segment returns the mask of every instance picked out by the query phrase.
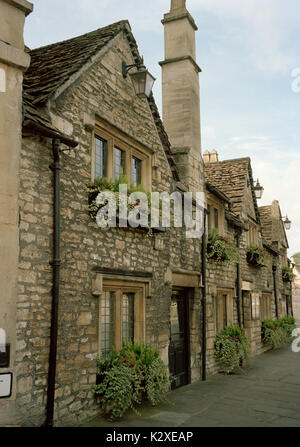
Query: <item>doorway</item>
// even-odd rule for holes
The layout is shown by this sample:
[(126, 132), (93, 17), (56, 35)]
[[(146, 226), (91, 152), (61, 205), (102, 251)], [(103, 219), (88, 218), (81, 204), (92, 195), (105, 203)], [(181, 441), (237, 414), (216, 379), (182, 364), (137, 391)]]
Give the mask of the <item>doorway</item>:
[(169, 366), (171, 377), (171, 389), (173, 389), (186, 385), (190, 382), (190, 371), (189, 336), (189, 297), (186, 289), (179, 289), (174, 291), (173, 289), (170, 306), (170, 334), (169, 357)]

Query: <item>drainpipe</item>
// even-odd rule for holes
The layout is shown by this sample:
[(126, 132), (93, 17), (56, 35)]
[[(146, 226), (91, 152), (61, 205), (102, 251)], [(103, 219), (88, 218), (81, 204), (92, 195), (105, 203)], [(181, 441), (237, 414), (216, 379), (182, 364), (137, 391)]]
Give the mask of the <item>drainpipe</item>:
[[(236, 299), (237, 307), (237, 311), (238, 323), (240, 328), (242, 327), (241, 316), (241, 311), (240, 307), (241, 299), (241, 295), (240, 276), (240, 263), (238, 262), (236, 266), (236, 295), (237, 295)], [(239, 230), (236, 234), (236, 246), (239, 251), (240, 245), (240, 239), (241, 233)]]
[(204, 211), (204, 227), (202, 239), (202, 380), (206, 382), (206, 258), (207, 254), (206, 253), (207, 249), (206, 232), (206, 217), (208, 213), (206, 208)]
[(274, 292), (275, 304), (275, 308), (276, 318), (280, 317), (279, 316), (278, 311), (278, 304), (277, 287), (277, 280), (276, 275), (277, 269), (277, 265), (273, 264), (272, 268), (273, 274), (273, 278)]
[(53, 261), (50, 263), (53, 268), (52, 308), (51, 317), (50, 340), (49, 368), (48, 373), (47, 403), (46, 410), (46, 420), (44, 424), (47, 427), (52, 427), (53, 425), (55, 390), (56, 362), (57, 352), (58, 317), (59, 293), (59, 282), (60, 266), (61, 262), (60, 257), (60, 168), (60, 157), (59, 153), (60, 141), (59, 139), (53, 139), (52, 141), (53, 163), (49, 166), (53, 173), (54, 197), (54, 222), (53, 245)]

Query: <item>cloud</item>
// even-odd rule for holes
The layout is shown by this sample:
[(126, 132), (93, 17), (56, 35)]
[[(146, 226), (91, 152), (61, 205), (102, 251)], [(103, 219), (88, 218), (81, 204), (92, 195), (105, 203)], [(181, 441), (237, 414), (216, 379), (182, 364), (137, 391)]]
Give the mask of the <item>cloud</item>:
[(300, 11), (299, 3), (294, 0), (290, 0), (288, 9), (286, 3), (279, 0), (245, 0), (242, 2), (238, 0), (188, 0), (187, 5), (190, 10), (199, 11), (204, 10), (215, 15), (224, 23), (229, 20), (234, 21), (234, 26), (238, 26), (239, 32), (244, 38), (245, 46), (245, 50), (248, 42), (250, 45), (250, 58), (256, 68), (267, 73), (282, 73), (287, 71), (295, 64), (297, 59), (293, 51), (289, 48), (288, 43), (291, 31), (296, 25), (296, 21)]

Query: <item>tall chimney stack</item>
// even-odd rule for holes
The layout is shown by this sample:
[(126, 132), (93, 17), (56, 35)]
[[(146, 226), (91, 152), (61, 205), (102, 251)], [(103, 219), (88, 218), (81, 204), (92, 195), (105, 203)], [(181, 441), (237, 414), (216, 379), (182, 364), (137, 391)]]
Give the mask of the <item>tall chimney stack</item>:
[(172, 151), (178, 166), (181, 180), (192, 191), (203, 191), (203, 165), (201, 153), (200, 110), (199, 77), (200, 69), (196, 62), (195, 39), (195, 32), (197, 28), (194, 20), (186, 8), (186, 0), (171, 0), (170, 12), (164, 15), (162, 22), (164, 26), (165, 52), (165, 59), (160, 64), (162, 68), (162, 87), (163, 121), (171, 143)]

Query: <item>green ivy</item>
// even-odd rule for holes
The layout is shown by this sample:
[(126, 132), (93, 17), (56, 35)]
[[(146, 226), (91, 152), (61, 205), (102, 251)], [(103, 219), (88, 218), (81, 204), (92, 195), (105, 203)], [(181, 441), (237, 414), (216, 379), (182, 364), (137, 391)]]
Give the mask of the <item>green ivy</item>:
[(296, 326), (295, 323), (295, 318), (287, 316), (280, 319), (267, 319), (262, 322), (262, 339), (265, 344), (271, 346), (272, 349), (277, 349), (286, 344), (291, 340), (292, 333)]
[(217, 334), (215, 342), (214, 355), (217, 360), (226, 373), (228, 374), (236, 368), (240, 368), (241, 361), (248, 358), (250, 354), (250, 344), (244, 333), (244, 329), (237, 326), (230, 326), (225, 328)]
[(232, 239), (228, 237), (221, 236), (216, 228), (209, 232), (208, 236), (207, 249), (207, 254), (208, 260), (212, 260), (218, 263), (228, 262), (229, 263), (234, 262), (238, 263), (240, 259), (239, 252)]
[(98, 380), (99, 384), (93, 387), (94, 392), (103, 414), (107, 416), (112, 420), (121, 418), (127, 410), (131, 409), (139, 414), (137, 408), (143, 401), (148, 401), (153, 405), (157, 405), (166, 399), (167, 394), (170, 388), (169, 374), (167, 369), (160, 357), (158, 351), (151, 346), (143, 343), (131, 342), (126, 342), (120, 351), (111, 352), (107, 359), (97, 358)]

